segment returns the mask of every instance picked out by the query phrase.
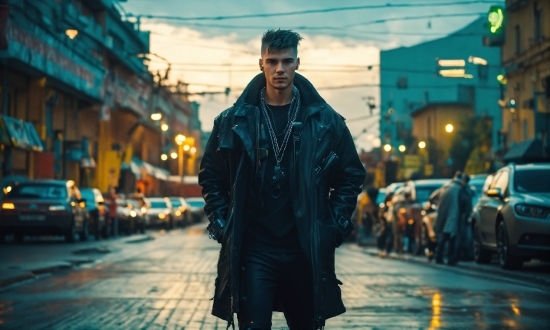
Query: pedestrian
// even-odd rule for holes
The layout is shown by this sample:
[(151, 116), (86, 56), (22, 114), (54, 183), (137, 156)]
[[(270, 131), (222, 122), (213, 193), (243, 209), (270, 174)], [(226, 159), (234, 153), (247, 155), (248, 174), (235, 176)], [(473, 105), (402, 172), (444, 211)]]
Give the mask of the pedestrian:
[(109, 226), (105, 227), (106, 235), (104, 236), (109, 236), (109, 227), (111, 227), (110, 233), (115, 237), (118, 236), (118, 226), (117, 201), (120, 197), (116, 192), (115, 188), (111, 186), (108, 191), (108, 193), (105, 198), (105, 204), (107, 205), (109, 217)]
[(447, 265), (455, 265), (458, 261), (457, 237), (460, 233), (461, 201), (461, 197), (463, 185), (462, 172), (457, 172), (450, 184), (446, 185), (439, 198), (439, 203), (437, 216), (434, 230), (438, 239), (438, 244), (436, 250), (435, 262), (442, 265), (446, 247), (447, 249)]
[(460, 212), (459, 235), (457, 239), (458, 253), (459, 257), (462, 253), (465, 260), (473, 260), (473, 255), (472, 232), (470, 219), (473, 209), (473, 192), (469, 185), (470, 177), (468, 174), (464, 173), (462, 177), (462, 185), (463, 185), (460, 196)]
[(205, 208), (210, 222), (208, 229), (210, 236), (221, 243), (213, 301), (212, 315), (228, 321), (228, 327), (233, 324), (233, 313), (237, 314), (239, 329), (271, 329), (272, 311), (282, 311), (290, 329), (322, 329), (326, 319), (345, 312), (339, 287), (342, 283), (335, 277), (334, 251), (352, 231), (354, 226), (350, 220), (365, 177), (365, 170), (360, 161), (351, 136), (343, 118), (327, 104), (308, 80), (295, 72), (300, 66), (297, 49), (302, 38), (296, 31), (280, 30), (267, 30), (262, 39), (259, 67), (262, 72), (252, 79), (234, 105), (220, 114), (216, 119), (201, 164), (199, 180), (206, 203)]

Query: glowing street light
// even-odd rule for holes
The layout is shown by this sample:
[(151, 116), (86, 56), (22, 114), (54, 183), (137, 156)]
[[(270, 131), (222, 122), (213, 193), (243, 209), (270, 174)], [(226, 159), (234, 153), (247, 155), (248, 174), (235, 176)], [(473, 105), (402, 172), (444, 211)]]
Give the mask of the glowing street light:
[(189, 151), (191, 147), (190, 146), (186, 144), (185, 146), (184, 144), (183, 150), (185, 151)]
[(163, 154), (160, 156), (162, 161), (166, 161), (168, 158), (169, 157), (165, 154)]
[(418, 144), (418, 146), (420, 149), (424, 149), (426, 147), (426, 143), (424, 141), (420, 141)]
[(405, 152), (406, 150), (406, 146), (404, 145), (400, 145), (398, 148), (399, 151), (401, 152)]
[(78, 34), (78, 30), (74, 29), (67, 29), (65, 32), (68, 37), (72, 40), (73, 39), (75, 39)]
[(451, 133), (454, 129), (453, 125), (451, 124), (447, 124), (445, 127), (446, 132)]
[(167, 124), (163, 123), (161, 126), (161, 130), (165, 132), (168, 131), (169, 127)]
[(152, 115), (150, 116), (152, 120), (157, 121), (162, 119), (162, 114), (160, 113), (152, 113), (154, 114), (150, 114)]
[(391, 145), (387, 144), (385, 144), (383, 148), (385, 149), (383, 150), (387, 152), (391, 151), (392, 148)]
[(190, 153), (193, 154), (195, 154), (197, 150), (195, 147), (191, 147), (190, 149)]
[(179, 145), (181, 145), (186, 139), (185, 135), (179, 134), (175, 137), (175, 142)]
[(170, 155), (172, 159), (177, 159), (178, 155), (174, 150)]

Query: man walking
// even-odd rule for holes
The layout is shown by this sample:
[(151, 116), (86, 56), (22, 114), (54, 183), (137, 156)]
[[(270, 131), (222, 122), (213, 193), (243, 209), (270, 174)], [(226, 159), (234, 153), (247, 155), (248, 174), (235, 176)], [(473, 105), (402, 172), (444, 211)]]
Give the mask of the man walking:
[(443, 191), (439, 198), (438, 212), (434, 229), (438, 239), (438, 243), (436, 251), (435, 262), (442, 265), (446, 245), (448, 242), (447, 251), (447, 255), (448, 259), (447, 264), (454, 265), (458, 262), (458, 256), (456, 244), (460, 229), (461, 212), (460, 207), (461, 196), (463, 189), (463, 174), (458, 172), (450, 183), (443, 188)]
[(239, 329), (271, 329), (272, 311), (283, 311), (290, 329), (321, 329), (327, 319), (345, 312), (339, 287), (342, 283), (335, 277), (334, 262), (334, 251), (354, 229), (350, 219), (365, 177), (365, 171), (357, 155), (352, 138), (344, 121), (321, 97), (309, 81), (295, 72), (300, 66), (297, 50), (301, 38), (299, 34), (288, 30), (269, 30), (263, 35), (259, 65), (261, 73), (253, 78), (235, 104), (217, 117), (201, 163), (199, 180), (206, 203), (205, 207), (210, 223), (208, 229), (211, 237), (221, 243), (212, 313), (233, 325), (233, 314), (237, 313)]

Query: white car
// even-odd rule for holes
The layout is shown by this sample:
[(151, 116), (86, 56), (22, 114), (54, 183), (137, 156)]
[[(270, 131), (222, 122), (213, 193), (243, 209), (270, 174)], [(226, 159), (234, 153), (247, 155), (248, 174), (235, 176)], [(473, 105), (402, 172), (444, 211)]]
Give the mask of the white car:
[(148, 200), (150, 204), (149, 208), (147, 212), (149, 217), (149, 226), (158, 226), (162, 227), (166, 229), (170, 229), (174, 228), (174, 224), (175, 220), (173, 216), (173, 208), (169, 198), (165, 197), (149, 197)]

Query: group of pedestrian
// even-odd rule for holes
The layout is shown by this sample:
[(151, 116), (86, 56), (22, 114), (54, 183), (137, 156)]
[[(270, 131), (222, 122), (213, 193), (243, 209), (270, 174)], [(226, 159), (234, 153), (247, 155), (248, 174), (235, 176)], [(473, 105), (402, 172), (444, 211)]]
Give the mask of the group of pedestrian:
[(469, 227), (469, 219), (472, 209), (472, 192), (468, 184), (470, 179), (469, 175), (458, 171), (451, 182), (440, 189), (439, 193), (438, 211), (434, 228), (438, 241), (435, 253), (435, 262), (443, 265), (445, 256), (447, 260), (447, 265), (456, 265), (459, 259), (459, 245), (465, 238), (465, 234)]

